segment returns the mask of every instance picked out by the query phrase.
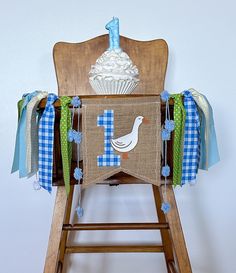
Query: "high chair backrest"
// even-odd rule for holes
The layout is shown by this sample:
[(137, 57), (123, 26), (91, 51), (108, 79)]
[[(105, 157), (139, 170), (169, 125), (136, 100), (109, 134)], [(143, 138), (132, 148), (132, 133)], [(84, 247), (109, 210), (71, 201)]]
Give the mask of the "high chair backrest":
[[(55, 45), (53, 51), (54, 61), (58, 85), (58, 95), (95, 95), (95, 93), (90, 85), (88, 75), (92, 64), (95, 64), (96, 60), (108, 47), (109, 36), (106, 34), (81, 43), (72, 43), (60, 42)], [(160, 39), (149, 41), (138, 41), (121, 36), (120, 39), (121, 48), (129, 55), (134, 64), (138, 67), (140, 82), (138, 86), (133, 93), (136, 94), (160, 94), (164, 87), (164, 83), (168, 58), (168, 48), (167, 44), (164, 40)]]

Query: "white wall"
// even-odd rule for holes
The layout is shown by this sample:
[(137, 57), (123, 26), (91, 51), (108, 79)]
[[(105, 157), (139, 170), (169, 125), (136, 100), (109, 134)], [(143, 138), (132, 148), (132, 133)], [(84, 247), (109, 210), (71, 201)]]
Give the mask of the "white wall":
[[(106, 32), (103, 25), (114, 15), (120, 18), (121, 34), (139, 40), (148, 40), (162, 37), (168, 42), (170, 53), (166, 84), (166, 89), (173, 93), (192, 87), (204, 93), (211, 102), (215, 112), (215, 119), (221, 157), (221, 162), (207, 172), (200, 172), (197, 186), (176, 189), (176, 196), (194, 273), (236, 273), (235, 248), (236, 243), (235, 234), (236, 224), (235, 209), (236, 181), (234, 177), (236, 156), (235, 103), (236, 99), (235, 76), (236, 58), (235, 54), (236, 42), (235, 30), (236, 24), (235, 1), (229, 0), (221, 1), (217, 0), (141, 1), (121, 1), (114, 3), (106, 0), (94, 1), (81, 1), (11, 0), (5, 1), (1, 0), (0, 17), (0, 92), (1, 96), (0, 105), (2, 113), (0, 117), (0, 184), (1, 188), (0, 209), (0, 273), (41, 273), (43, 268), (55, 194), (50, 195), (43, 191), (35, 192), (32, 187), (32, 180), (19, 180), (16, 174), (10, 175), (14, 144), (17, 118), (16, 103), (24, 92), (39, 89), (56, 92), (57, 88), (52, 58), (52, 47), (58, 40), (80, 42)], [(84, 195), (85, 221), (117, 221), (155, 221), (155, 213), (151, 197), (151, 188), (147, 186), (122, 186), (117, 188), (91, 187)], [(74, 263), (69, 272), (89, 273), (148, 272), (165, 272), (162, 254), (119, 254), (109, 255), (97, 254), (72, 256)], [(131, 241), (141, 239), (145, 241), (152, 241), (159, 237), (155, 232), (150, 232), (146, 235), (142, 232), (135, 233), (132, 237), (130, 232), (115, 232), (114, 236), (110, 233), (99, 233), (94, 235), (80, 234), (81, 240), (118, 240), (123, 235)]]

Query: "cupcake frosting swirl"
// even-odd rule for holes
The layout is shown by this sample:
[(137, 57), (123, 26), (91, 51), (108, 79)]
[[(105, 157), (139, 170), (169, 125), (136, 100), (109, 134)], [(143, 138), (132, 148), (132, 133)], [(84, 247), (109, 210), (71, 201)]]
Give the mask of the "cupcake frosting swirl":
[(97, 60), (95, 64), (96, 65), (92, 65), (89, 74), (90, 79), (94, 79), (117, 80), (130, 80), (139, 81), (138, 76), (139, 75), (138, 68), (133, 63), (128, 54), (123, 51), (120, 49), (116, 49), (112, 50), (108, 50), (103, 53)]

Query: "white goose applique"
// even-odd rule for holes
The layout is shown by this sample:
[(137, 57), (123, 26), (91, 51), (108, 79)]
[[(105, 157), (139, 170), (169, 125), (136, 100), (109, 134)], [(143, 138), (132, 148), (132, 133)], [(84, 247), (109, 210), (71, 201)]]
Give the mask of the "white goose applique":
[(111, 144), (114, 149), (119, 152), (123, 153), (123, 159), (127, 159), (128, 157), (128, 152), (134, 149), (138, 142), (138, 133), (139, 127), (142, 123), (148, 123), (149, 121), (145, 118), (143, 116), (139, 116), (135, 119), (132, 130), (130, 133), (115, 139), (111, 139)]

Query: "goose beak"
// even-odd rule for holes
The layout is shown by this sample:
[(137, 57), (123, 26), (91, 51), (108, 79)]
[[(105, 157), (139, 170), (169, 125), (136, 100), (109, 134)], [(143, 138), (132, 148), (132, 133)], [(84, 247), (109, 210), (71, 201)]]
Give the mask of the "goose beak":
[(145, 116), (143, 119), (143, 123), (145, 124), (149, 124), (150, 122)]

